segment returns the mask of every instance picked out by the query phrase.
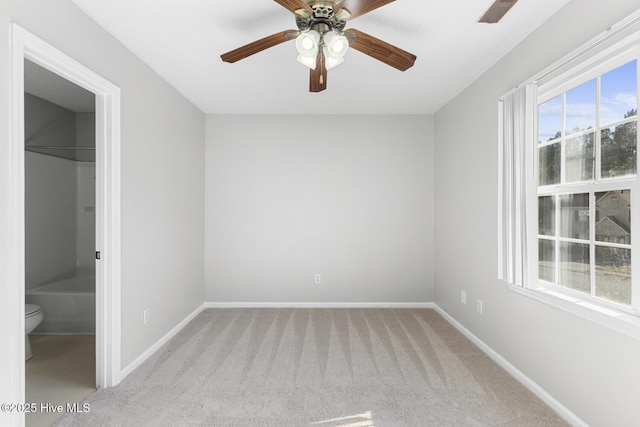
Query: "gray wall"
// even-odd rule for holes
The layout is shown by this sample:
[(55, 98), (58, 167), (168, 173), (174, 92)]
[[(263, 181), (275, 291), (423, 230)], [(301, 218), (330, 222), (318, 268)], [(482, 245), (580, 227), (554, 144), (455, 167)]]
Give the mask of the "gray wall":
[[(122, 150), (122, 364), (126, 366), (176, 325), (203, 302), (204, 149), (205, 133), (204, 115), (123, 46), (99, 27), (69, 0), (10, 0), (3, 2), (0, 10), (0, 140), (4, 141), (0, 146), (0, 200), (7, 200), (10, 194), (9, 140), (10, 136), (10, 58), (9, 23), (14, 21), (121, 88), (122, 92), (121, 130)], [(12, 284), (7, 281), (11, 255), (7, 238), (10, 230), (9, 207), (0, 203), (0, 341), (7, 342), (10, 335), (7, 303), (11, 302)], [(10, 389), (8, 356), (0, 353), (0, 401), (5, 401)], [(144, 326), (142, 314), (145, 307), (151, 307), (151, 321)]]
[[(213, 302), (432, 302), (433, 129), (431, 116), (279, 116), (209, 116), (207, 122), (206, 174), (206, 300)], [(314, 284), (315, 273), (321, 273), (322, 284)]]
[[(67, 0), (8, 0), (0, 12), (0, 114), (0, 134), (5, 142), (10, 139), (10, 62), (8, 22), (15, 21), (122, 88), (122, 222), (123, 228), (122, 359), (125, 366), (160, 338), (203, 301), (432, 301), (432, 296), (440, 306), (591, 425), (628, 425), (635, 422), (640, 384), (640, 343), (512, 292), (496, 280), (497, 100), (503, 93), (640, 6), (637, 0), (600, 1), (576, 0), (436, 114), (433, 124), (430, 117), (209, 116), (205, 138), (204, 115)], [(11, 255), (6, 236), (10, 233), (9, 207), (2, 203), (0, 215), (0, 343), (9, 340), (7, 312), (13, 284), (7, 282)], [(0, 200), (8, 200), (11, 183), (8, 144), (0, 144)], [(9, 394), (7, 355), (0, 352), (0, 402)], [(307, 129), (331, 127), (328, 140)], [(485, 315), (477, 316), (473, 300), (483, 298)], [(151, 306), (151, 323), (142, 325), (142, 309)], [(468, 305), (459, 304), (460, 289), (467, 290)], [(312, 284), (315, 272), (323, 275), (322, 285)]]
[[(637, 0), (606, 2), (598, 0), (574, 0), (435, 115), (435, 207), (435, 266), (435, 301), (456, 319), (589, 424), (595, 426), (636, 425), (640, 392), (640, 342), (510, 291), (505, 285), (497, 281), (497, 102), (501, 95), (595, 36), (640, 6)], [(478, 297), (484, 301), (484, 316), (476, 315), (475, 301)], [(467, 292), (467, 305), (460, 304), (460, 292), (464, 288)]]

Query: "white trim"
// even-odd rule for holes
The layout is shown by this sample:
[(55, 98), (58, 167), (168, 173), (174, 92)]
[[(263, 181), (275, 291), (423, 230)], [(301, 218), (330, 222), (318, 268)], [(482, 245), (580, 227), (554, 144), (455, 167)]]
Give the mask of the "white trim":
[[(630, 308), (592, 295), (585, 296), (538, 279), (537, 274), (538, 254), (537, 243), (541, 239), (557, 242), (576, 242), (590, 245), (591, 266), (595, 263), (594, 245), (632, 249), (632, 271), (640, 261), (640, 252), (627, 245), (596, 242), (594, 233), (595, 221), (593, 196), (595, 192), (625, 189), (631, 190), (631, 195), (640, 194), (640, 179), (635, 175), (612, 178), (601, 178), (600, 173), (601, 149), (600, 130), (624, 123), (637, 122), (637, 117), (617, 120), (613, 122), (600, 123), (600, 82), (602, 75), (633, 60), (640, 62), (640, 9), (635, 12), (524, 82), (518, 86), (529, 85), (538, 86), (534, 104), (541, 104), (558, 96), (562, 96), (562, 134), (560, 138), (540, 144), (536, 140), (529, 143), (532, 149), (527, 166), (533, 165), (533, 186), (527, 190), (528, 215), (531, 222), (528, 227), (529, 250), (527, 262), (530, 267), (528, 282), (522, 287), (508, 286), (511, 290), (635, 339), (640, 339), (640, 276), (632, 274), (632, 299)], [(538, 155), (540, 147), (561, 144), (561, 161), (564, 165), (566, 141), (577, 135), (588, 134), (589, 130), (566, 136), (565, 124), (566, 92), (596, 78), (596, 116), (594, 145), (596, 173), (592, 180), (566, 183), (565, 168), (561, 168), (561, 183), (537, 187)], [(553, 236), (539, 236), (537, 229), (537, 197), (542, 196), (556, 196), (571, 193), (590, 193), (590, 231), (588, 239), (575, 239), (559, 237), (560, 211), (556, 202), (555, 218), (556, 230)], [(560, 262), (560, 250), (555, 250), (556, 281), (559, 276)], [(537, 108), (533, 108), (528, 118), (538, 124)], [(631, 242), (637, 242), (636, 233), (640, 236), (640, 230), (633, 227)], [(590, 290), (594, 290), (595, 270), (592, 269)]]
[[(628, 306), (596, 296), (596, 258), (595, 247), (613, 247), (631, 250), (632, 257), (631, 270), (635, 271), (638, 255), (631, 244), (614, 244), (598, 241), (595, 234), (596, 220), (595, 193), (617, 190), (630, 190), (632, 196), (640, 191), (640, 181), (637, 174), (611, 178), (601, 177), (602, 146), (601, 130), (628, 123), (637, 123), (637, 116), (615, 120), (611, 122), (601, 122), (600, 110), (602, 102), (600, 90), (602, 76), (632, 61), (639, 62), (638, 51), (638, 43), (640, 39), (640, 28), (636, 28), (634, 32), (602, 51), (598, 50), (599, 43), (594, 43), (589, 52), (591, 56), (569, 66), (558, 67), (555, 76), (539, 88), (540, 94), (537, 103), (541, 104), (560, 95), (563, 114), (562, 136), (555, 140), (554, 144), (562, 144), (561, 179), (559, 183), (532, 189), (529, 196), (533, 204), (529, 215), (536, 215), (534, 198), (542, 196), (552, 196), (555, 201), (556, 230), (554, 234), (549, 236), (540, 236), (535, 228), (530, 229), (530, 236), (555, 242), (555, 284), (539, 280), (535, 274), (526, 287), (532, 292), (524, 294), (534, 299), (554, 306), (603, 326), (610, 328), (637, 339), (640, 335), (640, 329), (632, 331), (640, 326), (640, 319), (632, 319), (638, 312), (639, 306), (635, 295), (640, 287), (640, 279), (637, 274), (632, 274), (632, 300)], [(579, 243), (589, 248), (590, 260), (589, 295), (584, 295), (558, 286), (561, 268), (559, 242)], [(567, 135), (564, 113), (567, 107), (567, 95), (571, 90), (588, 81), (595, 81), (595, 122), (593, 128)], [(584, 193), (589, 196), (589, 234), (579, 239), (563, 237), (560, 228), (561, 210), (558, 195)], [(567, 182), (565, 162), (567, 144), (571, 139), (590, 134), (594, 135), (594, 176), (587, 180), (578, 182)], [(635, 210), (631, 208), (631, 223), (636, 218)], [(640, 23), (640, 15), (636, 14), (633, 23)], [(532, 256), (529, 262), (534, 266), (538, 262)], [(550, 301), (555, 297), (560, 300), (555, 304)], [(593, 309), (594, 313), (589, 315), (587, 308)], [(635, 26), (631, 25), (624, 28), (628, 30)], [(609, 42), (616, 38), (611, 36)]]
[[(120, 318), (121, 255), (120, 194), (120, 89), (78, 62), (13, 22), (11, 26), (12, 44), (12, 116), (11, 120), (12, 140), (10, 144), (11, 166), (11, 229), (10, 244), (14, 258), (9, 276), (12, 289), (11, 319), (17, 319), (17, 323), (12, 321), (12, 338), (10, 343), (11, 365), (11, 377), (12, 393), (17, 396), (16, 402), (24, 402), (24, 267), (24, 232), (25, 228), (24, 209), (25, 192), (24, 177), (24, 74), (23, 63), (27, 59), (96, 94), (96, 248), (105, 256), (96, 266), (96, 384), (98, 388), (116, 385), (120, 380), (120, 339), (121, 335)], [(17, 425), (24, 423), (23, 414), (18, 414)]]
[[(10, 212), (9, 216), (10, 226), (9, 244), (11, 249), (8, 277), (9, 281), (11, 304), (9, 304), (9, 336), (8, 349), (10, 368), (10, 394), (12, 402), (25, 402), (25, 321), (24, 301), (25, 295), (25, 246), (24, 235), (25, 225), (24, 205), (25, 201), (24, 190), (24, 127), (23, 123), (24, 101), (24, 54), (25, 44), (22, 32), (12, 31), (11, 36), (12, 49), (11, 54), (11, 140), (9, 144), (10, 166)], [(10, 425), (23, 426), (25, 421), (24, 414), (15, 411), (8, 415)]]
[[(632, 40), (628, 38), (621, 42), (622, 46), (615, 45), (614, 48), (593, 56), (586, 61), (571, 68), (560, 74), (552, 80), (538, 86), (538, 103), (541, 104), (575, 88), (632, 61), (637, 59), (637, 45), (640, 34), (635, 34)], [(587, 129), (584, 133), (588, 133)]]
[(125, 378), (141, 365), (158, 350), (179, 332), (200, 313), (207, 307), (203, 304), (197, 308), (190, 314), (151, 346), (125, 367), (120, 373), (120, 378), (121, 380)]
[(545, 85), (560, 74), (564, 74), (567, 70), (587, 62), (584, 58), (589, 55), (601, 60), (606, 54), (610, 54), (617, 50), (613, 46), (626, 39), (627, 41), (632, 42), (638, 39), (640, 27), (640, 10), (638, 10), (607, 29), (571, 52), (536, 74), (532, 77), (526, 80), (526, 82), (534, 82), (539, 85)]
[(426, 308), (433, 309), (437, 312), (495, 362), (505, 370), (524, 386), (560, 415), (564, 420), (574, 426), (588, 426), (583, 421), (532, 380), (453, 318), (435, 303), (400, 303), (396, 302), (386, 303), (327, 303), (273, 302), (269, 303), (263, 302), (205, 302), (170, 331), (131, 363), (122, 372), (122, 379), (128, 375), (143, 363), (205, 309), (210, 308)]
[(128, 365), (121, 372), (121, 380), (126, 377), (139, 367), (205, 309), (210, 308), (424, 308), (433, 309), (466, 337), (483, 352), (524, 386), (551, 408), (566, 421), (573, 426), (588, 427), (588, 425), (536, 383), (472, 333), (435, 303), (340, 303), (299, 303), (283, 302), (277, 303), (247, 302), (243, 303), (235, 302), (206, 302), (197, 308), (177, 325)]
[(314, 303), (282, 302), (274, 303), (252, 302), (205, 302), (190, 314), (151, 346), (125, 367), (120, 373), (120, 380), (124, 379), (142, 364), (180, 331), (199, 314), (205, 309), (212, 308), (427, 308), (434, 309), (435, 303)]
[[(588, 424), (581, 419), (530, 378), (527, 376), (461, 324), (436, 304), (434, 304), (436, 311), (446, 320), (466, 337), (490, 358), (546, 404), (551, 408), (561, 417), (572, 426), (588, 427)], [(509, 286), (512, 288), (518, 288), (515, 286)]]
[(202, 305), (206, 308), (434, 308), (434, 303), (430, 302), (363, 302), (206, 302)]
[(507, 286), (510, 290), (530, 298), (584, 319), (596, 324), (610, 329), (631, 338), (640, 340), (640, 318), (633, 314), (629, 314), (598, 302), (594, 303), (590, 298), (579, 298), (577, 291), (573, 296), (554, 291), (555, 290), (542, 288), (536, 289), (531, 289), (512, 286)]

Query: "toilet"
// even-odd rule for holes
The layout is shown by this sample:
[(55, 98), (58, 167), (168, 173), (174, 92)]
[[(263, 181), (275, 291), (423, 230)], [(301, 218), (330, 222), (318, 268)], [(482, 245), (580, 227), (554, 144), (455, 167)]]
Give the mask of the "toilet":
[(41, 311), (40, 306), (33, 304), (25, 304), (25, 329), (26, 333), (25, 340), (25, 360), (29, 360), (33, 355), (30, 344), (29, 335), (42, 321), (44, 317)]

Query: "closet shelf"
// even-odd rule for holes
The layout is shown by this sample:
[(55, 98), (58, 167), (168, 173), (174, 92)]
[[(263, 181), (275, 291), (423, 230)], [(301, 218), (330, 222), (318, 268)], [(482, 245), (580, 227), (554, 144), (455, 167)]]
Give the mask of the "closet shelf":
[(25, 149), (29, 150), (34, 149), (56, 149), (75, 150), (95, 150), (95, 147), (83, 146), (25, 146)]
[(79, 162), (95, 162), (95, 155), (96, 151), (94, 146), (55, 146), (51, 145), (47, 146), (42, 145), (38, 146), (34, 145), (25, 145), (25, 151), (74, 161)]

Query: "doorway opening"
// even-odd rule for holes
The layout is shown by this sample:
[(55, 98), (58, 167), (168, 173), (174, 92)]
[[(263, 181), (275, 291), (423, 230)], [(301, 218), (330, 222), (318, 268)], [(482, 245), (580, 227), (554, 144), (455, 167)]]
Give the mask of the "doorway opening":
[[(95, 377), (95, 387), (100, 388), (113, 386), (119, 383), (121, 377), (120, 354), (120, 265), (121, 261), (120, 240), (120, 92), (119, 88), (52, 46), (17, 25), (12, 23), (12, 129), (10, 149), (11, 163), (11, 233), (9, 237), (13, 257), (10, 274), (12, 289), (10, 334), (11, 393), (14, 402), (25, 402), (26, 305), (25, 292), (27, 281), (25, 253), (26, 249), (25, 135), (25, 61), (28, 68), (33, 64), (73, 84), (94, 95), (94, 117), (95, 155), (95, 203), (92, 213), (95, 217), (95, 242), (76, 241), (76, 247), (93, 245), (93, 250), (88, 254), (84, 250), (82, 262), (88, 264), (87, 256), (101, 254), (99, 261), (95, 262)], [(10, 415), (16, 424), (22, 424), (24, 415), (16, 412)], [(85, 170), (76, 174), (92, 174), (91, 167), (85, 167)], [(87, 210), (87, 214), (91, 213), (92, 206), (86, 205)], [(74, 149), (69, 151), (92, 151), (88, 149)], [(29, 272), (29, 280), (34, 279)]]
[[(95, 360), (96, 290), (95, 226), (95, 95), (25, 58), (24, 69), (25, 174), (25, 318), (27, 334), (25, 338), (26, 368), (25, 387), (26, 401), (38, 404), (47, 403), (64, 406), (68, 403), (80, 402), (95, 390), (96, 381)], [(52, 423), (62, 414), (39, 412), (26, 413), (26, 425)]]

